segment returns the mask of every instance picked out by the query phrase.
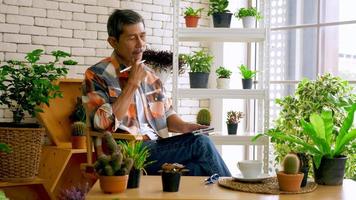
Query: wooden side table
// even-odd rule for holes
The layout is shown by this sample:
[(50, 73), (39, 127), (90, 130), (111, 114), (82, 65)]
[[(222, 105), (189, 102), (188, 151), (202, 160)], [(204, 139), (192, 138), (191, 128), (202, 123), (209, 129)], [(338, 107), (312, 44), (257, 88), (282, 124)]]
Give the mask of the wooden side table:
[(105, 194), (100, 190), (99, 181), (94, 185), (86, 197), (89, 200), (95, 200), (99, 199), (103, 200), (108, 199), (117, 199), (124, 200), (133, 199), (137, 200), (140, 199), (150, 200), (167, 199), (179, 199), (206, 200), (213, 199), (217, 200), (238, 199), (261, 200), (330, 200), (354, 200), (356, 195), (356, 182), (351, 180), (344, 180), (344, 184), (341, 186), (319, 186), (314, 192), (294, 195), (274, 195), (262, 194), (248, 193), (230, 190), (219, 186), (217, 184), (204, 185), (203, 180), (207, 177), (198, 177), (184, 176), (182, 177), (179, 191), (171, 193), (162, 191), (161, 178), (160, 176), (142, 176), (140, 187), (136, 189), (127, 189), (124, 193), (114, 194)]
[(34, 181), (22, 183), (6, 182), (0, 182), (0, 189), (4, 191), (6, 195), (9, 199), (20, 200), (25, 200), (23, 199), (30, 200), (36, 200), (40, 199), (43, 200), (47, 200), (54, 199), (48, 192), (44, 186), (45, 182), (43, 179), (36, 178)]

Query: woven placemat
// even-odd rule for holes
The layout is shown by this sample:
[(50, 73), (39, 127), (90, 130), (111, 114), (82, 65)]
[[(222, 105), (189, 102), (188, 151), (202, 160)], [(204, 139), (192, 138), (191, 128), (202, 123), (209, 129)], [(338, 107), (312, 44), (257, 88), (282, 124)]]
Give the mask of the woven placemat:
[(308, 182), (306, 186), (301, 188), (301, 190), (297, 192), (289, 192), (281, 191), (279, 190), (278, 181), (276, 177), (272, 177), (264, 180), (258, 183), (251, 183), (241, 182), (237, 181), (230, 177), (223, 177), (218, 180), (218, 183), (220, 186), (235, 190), (246, 192), (254, 193), (275, 194), (295, 194), (306, 193), (314, 191), (317, 187), (317, 184), (314, 182)]

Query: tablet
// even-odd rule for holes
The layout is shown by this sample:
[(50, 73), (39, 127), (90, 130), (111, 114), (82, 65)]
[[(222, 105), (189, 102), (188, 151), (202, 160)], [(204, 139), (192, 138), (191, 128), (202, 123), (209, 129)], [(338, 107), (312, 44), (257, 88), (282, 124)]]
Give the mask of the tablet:
[(191, 132), (195, 135), (197, 134), (201, 134), (210, 135), (214, 130), (214, 128), (213, 127), (209, 127), (207, 128), (199, 129)]

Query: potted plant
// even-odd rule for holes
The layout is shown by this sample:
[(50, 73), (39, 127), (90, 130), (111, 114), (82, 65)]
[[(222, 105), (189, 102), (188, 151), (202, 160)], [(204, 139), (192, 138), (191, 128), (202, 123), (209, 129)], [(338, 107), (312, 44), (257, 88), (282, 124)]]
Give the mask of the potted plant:
[(304, 175), (303, 179), (301, 183), (301, 187), (305, 187), (307, 183), (309, 171), (310, 168), (309, 167), (310, 156), (308, 154), (299, 152), (300, 153), (296, 153), (300, 161), (300, 168), (299, 172), (302, 172)]
[(129, 159), (130, 157), (133, 161), (133, 165), (130, 171), (129, 176), (127, 188), (138, 188), (140, 183), (140, 178), (142, 170), (143, 171), (147, 174), (144, 168), (155, 161), (147, 161), (147, 160), (150, 155), (149, 150), (147, 146), (143, 146), (143, 142), (141, 141), (132, 142), (124, 141), (119, 141), (118, 143), (123, 149), (123, 150)]
[(74, 149), (86, 149), (86, 123), (85, 123), (81, 121), (77, 121), (72, 124), (72, 134), (71, 141), (73, 150)]
[(187, 7), (184, 13), (184, 15), (186, 27), (197, 27), (201, 12), (203, 9), (204, 8), (195, 9), (191, 7)]
[[(170, 51), (163, 51), (151, 49), (148, 49), (143, 52), (143, 58), (141, 59), (145, 60), (145, 64), (151, 68), (160, 79), (162, 82), (164, 84), (168, 78), (172, 71), (173, 67), (172, 62), (173, 64), (173, 53)], [(184, 64), (183, 55), (179, 55), (179, 60), (178, 58), (179, 63), (178, 66), (179, 74), (183, 74), (184, 72)]]
[(160, 169), (161, 174), (163, 191), (166, 192), (177, 192), (179, 189), (181, 174), (190, 170), (186, 169), (185, 170), (185, 166), (178, 163), (164, 163), (161, 167), (161, 171)]
[(227, 118), (226, 122), (228, 131), (228, 135), (235, 135), (237, 131), (238, 126), (238, 122), (239, 124), (241, 118), (243, 118), (243, 112), (237, 111), (232, 111), (232, 110), (227, 112)]
[[(286, 135), (292, 135), (302, 139), (305, 141), (310, 141), (309, 136), (305, 134), (301, 122), (301, 118), (308, 122), (309, 116), (313, 113), (321, 113), (323, 109), (330, 109), (333, 113), (333, 122), (336, 129), (340, 129), (343, 121), (347, 115), (347, 110), (356, 100), (356, 95), (353, 91), (353, 87), (346, 81), (338, 77), (328, 74), (316, 77), (316, 80), (303, 79), (298, 85), (295, 94), (284, 97), (276, 100), (276, 102), (281, 108), (279, 114), (274, 123), (274, 129), (278, 130)], [(284, 156), (289, 152), (299, 152), (295, 143), (284, 140), (280, 140), (276, 138), (272, 138), (272, 142), (275, 150), (276, 162), (279, 163)], [(345, 177), (355, 179), (356, 175), (356, 155), (355, 150), (351, 148), (347, 148), (343, 155), (348, 156), (348, 161), (346, 164)], [(332, 132), (332, 137), (336, 137), (336, 132)]]
[(128, 156), (122, 148), (121, 146), (117, 145), (113, 137), (109, 132), (105, 132), (103, 138), (107, 145), (108, 150), (108, 154), (102, 153), (98, 156), (97, 160), (94, 164), (95, 171), (99, 176), (100, 186), (101, 190), (105, 193), (120, 193), (125, 191), (127, 187), (128, 175), (133, 165), (133, 159), (128, 157)]
[(31, 123), (22, 123), (26, 112), (34, 117), (38, 112), (42, 112), (41, 105), (45, 103), (48, 107), (50, 99), (61, 97), (61, 92), (56, 84), (56, 80), (66, 75), (69, 69), (65, 65), (73, 65), (77, 63), (72, 60), (63, 61), (63, 65), (59, 65), (60, 59), (71, 56), (67, 53), (62, 51), (54, 51), (50, 54), (55, 58), (51, 62), (42, 64), (38, 62), (43, 54), (43, 50), (37, 49), (27, 53), (25, 58), (26, 62), (17, 60), (10, 60), (0, 67), (0, 104), (7, 107), (13, 114), (13, 122), (9, 123), (0, 123), (0, 141), (4, 142), (10, 146), (12, 150), (11, 153), (0, 157), (0, 179), (12, 181), (25, 181), (34, 179), (38, 172), (40, 156), (41, 152), (42, 138), (45, 132), (44, 128), (40, 128), (39, 124)]
[(242, 19), (244, 29), (245, 28), (254, 28), (255, 24), (255, 21), (258, 20), (262, 19), (260, 12), (258, 12), (256, 8), (250, 7), (248, 8), (241, 8), (236, 12), (234, 14), (235, 17), (239, 19)]
[(242, 64), (239, 68), (240, 72), (240, 73), (242, 76), (242, 81), (243, 89), (251, 89), (252, 87), (252, 78), (255, 77), (257, 72), (253, 70), (248, 69), (248, 67), (247, 66)]
[(217, 82), (217, 88), (222, 89), (229, 89), (230, 79), (232, 72), (232, 71), (228, 69), (223, 67), (224, 66), (220, 66), (217, 70), (216, 68), (216, 74), (218, 75)]
[(210, 126), (211, 120), (211, 114), (209, 110), (207, 109), (200, 109), (198, 113), (196, 118), (196, 122), (199, 124), (203, 125)]
[(207, 88), (208, 80), (210, 72), (212, 60), (213, 60), (213, 56), (203, 50), (199, 50), (201, 51), (196, 51), (191, 55), (184, 55), (183, 58), (185, 62), (189, 65), (190, 69), (189, 75), (190, 83), (190, 87), (193, 88)]
[(301, 119), (302, 128), (304, 133), (308, 138), (306, 139), (293, 135), (287, 135), (277, 130), (266, 133), (273, 138), (294, 143), (299, 151), (307, 153), (311, 155), (313, 159), (314, 173), (315, 180), (318, 184), (329, 185), (341, 185), (343, 181), (346, 161), (347, 158), (344, 154), (347, 150), (355, 147), (354, 142), (356, 138), (356, 129), (352, 127), (354, 119), (354, 114), (356, 110), (356, 103), (354, 103), (350, 109), (347, 116), (339, 129), (334, 126), (332, 110), (324, 110), (319, 114), (315, 113), (311, 114), (308, 122), (303, 119)]
[(304, 176), (304, 174), (300, 172), (299, 173), (300, 163), (299, 157), (296, 154), (290, 153), (285, 156), (285, 157), (282, 164), (283, 166), (283, 171), (281, 171), (277, 172), (277, 177), (280, 190), (284, 191), (293, 192), (297, 192), (299, 191), (301, 187), (301, 183)]
[(227, 8), (229, 4), (229, 1), (227, 0), (209, 0), (209, 7), (208, 16), (212, 15), (213, 17), (213, 21), (214, 27), (222, 27), (229, 28), (230, 26), (232, 14)]

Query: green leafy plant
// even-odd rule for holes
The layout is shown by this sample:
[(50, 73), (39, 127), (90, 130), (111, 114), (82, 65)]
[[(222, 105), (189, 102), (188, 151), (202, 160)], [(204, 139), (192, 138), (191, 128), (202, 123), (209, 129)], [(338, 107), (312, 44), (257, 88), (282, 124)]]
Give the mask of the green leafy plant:
[(128, 175), (133, 165), (133, 159), (128, 157), (128, 156), (121, 146), (117, 145), (114, 139), (110, 133), (104, 133), (103, 139), (105, 140), (108, 148), (108, 154), (103, 153), (99, 155), (97, 160), (94, 164), (94, 168), (96, 172), (97, 173), (101, 176), (117, 176)]
[(227, 114), (227, 118), (226, 123), (229, 124), (235, 124), (239, 123), (241, 118), (243, 118), (243, 112), (237, 111), (228, 111)]
[(4, 143), (0, 143), (0, 152), (9, 153), (11, 153), (11, 149), (8, 145)]
[(211, 122), (211, 114), (209, 110), (205, 109), (202, 109), (198, 112), (196, 120), (198, 124), (205, 125), (209, 126)]
[[(10, 60), (0, 67), (0, 103), (7, 106), (13, 112), (13, 121), (16, 123), (20, 123), (24, 118), (26, 112), (34, 116), (39, 112), (43, 112), (40, 106), (43, 103), (49, 106), (49, 100), (58, 97), (62, 96), (59, 86), (55, 84), (55, 81), (67, 74), (68, 68), (62, 65), (56, 66), (61, 58), (69, 57), (71, 55), (62, 51), (54, 51), (50, 53), (54, 57), (54, 61), (44, 64), (39, 64), (38, 62), (43, 54), (43, 50), (37, 49), (27, 53), (25, 58), (27, 62), (15, 60)], [(62, 62), (73, 65), (78, 63), (71, 60)]]
[(232, 73), (232, 71), (228, 69), (223, 67), (224, 66), (220, 66), (215, 72), (217, 73), (219, 79), (220, 78), (225, 78), (229, 79), (231, 77)]
[(244, 17), (253, 16), (251, 17), (256, 17), (257, 21), (258, 20), (262, 19), (262, 17), (260, 13), (261, 12), (258, 12), (256, 8), (251, 7), (249, 8), (240, 8), (236, 13), (235, 11), (234, 16), (238, 18), (238, 19), (242, 19)]
[(184, 13), (185, 16), (190, 16), (199, 17), (201, 13), (202, 10), (204, 10), (204, 8), (195, 9), (191, 7), (186, 7), (186, 9)]
[(282, 165), (283, 163), (283, 167), (284, 173), (289, 174), (297, 174), (299, 172), (300, 166), (300, 162), (299, 158), (296, 154), (290, 153), (285, 156)]
[(190, 67), (190, 71), (193, 72), (202, 72), (209, 73), (211, 68), (211, 65), (213, 60), (213, 56), (212, 56), (207, 52), (206, 52), (203, 50), (199, 51), (193, 51), (195, 52), (191, 55), (183, 55), (183, 59)]
[(86, 114), (85, 109), (83, 105), (81, 97), (77, 97), (77, 101), (74, 109), (72, 113), (69, 117), (70, 121), (74, 123), (75, 122), (79, 121), (84, 122), (86, 122)]
[(251, 79), (256, 76), (256, 74), (257, 72), (253, 70), (248, 69), (247, 66), (242, 64), (239, 68), (240, 72), (241, 76), (242, 74), (243, 79)]
[(208, 16), (209, 16), (215, 13), (225, 13), (230, 12), (227, 8), (229, 4), (229, 1), (227, 0), (209, 0), (209, 7)]
[(331, 110), (324, 110), (319, 114), (315, 113), (311, 114), (308, 122), (301, 118), (301, 124), (303, 128), (303, 132), (307, 138), (306, 140), (295, 135), (287, 135), (277, 130), (267, 132), (267, 134), (273, 138), (280, 140), (284, 140), (295, 144), (299, 152), (305, 152), (312, 155), (315, 166), (319, 168), (322, 157), (333, 158), (338, 157), (342, 155), (348, 150), (356, 147), (355, 138), (356, 140), (356, 129), (354, 128), (351, 129), (354, 119), (354, 114), (356, 110), (356, 103), (354, 103), (351, 108), (341, 126), (338, 130), (334, 125), (333, 119), (333, 115)]
[(133, 161), (133, 168), (140, 170), (142, 170), (147, 174), (146, 170), (145, 172), (145, 167), (155, 162), (156, 161), (147, 161), (147, 160), (150, 155), (149, 149), (145, 146), (143, 146), (143, 142), (141, 141), (134, 142), (122, 141), (118, 141), (118, 143), (123, 149), (123, 150), (129, 159), (130, 157)]
[[(282, 108), (278, 116), (274, 122), (274, 129), (269, 130), (272, 131), (278, 130), (286, 135), (294, 135), (308, 142), (308, 136), (303, 133), (303, 128), (301, 124), (301, 118), (308, 122), (309, 116), (313, 113), (321, 113), (323, 109), (330, 109), (333, 113), (333, 120), (335, 128), (340, 128), (343, 121), (347, 114), (347, 110), (352, 104), (356, 102), (356, 94), (352, 93), (353, 88), (348, 82), (338, 77), (335, 77), (329, 74), (317, 77), (315, 81), (304, 79), (298, 84), (294, 95), (287, 96), (276, 100), (276, 103)], [(271, 140), (275, 148), (276, 162), (279, 163), (282, 158), (290, 151), (298, 152), (298, 150), (295, 143), (284, 140), (280, 140), (272, 137)], [(345, 153), (348, 157), (345, 174), (349, 178), (356, 178), (356, 149), (349, 148)]]

